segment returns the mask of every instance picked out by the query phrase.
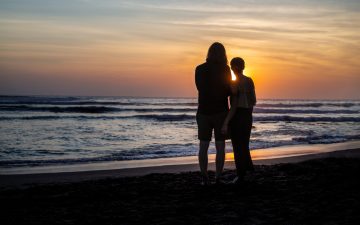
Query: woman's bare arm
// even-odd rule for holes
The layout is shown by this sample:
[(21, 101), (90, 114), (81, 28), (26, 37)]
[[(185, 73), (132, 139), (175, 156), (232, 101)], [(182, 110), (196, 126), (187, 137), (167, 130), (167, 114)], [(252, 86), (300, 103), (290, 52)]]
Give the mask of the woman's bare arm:
[(229, 113), (228, 112), (227, 116), (224, 121), (221, 131), (223, 134), (227, 134), (228, 130), (228, 125), (230, 121), (235, 114), (236, 110), (236, 107), (238, 99), (237, 95), (236, 95), (231, 98), (231, 107)]

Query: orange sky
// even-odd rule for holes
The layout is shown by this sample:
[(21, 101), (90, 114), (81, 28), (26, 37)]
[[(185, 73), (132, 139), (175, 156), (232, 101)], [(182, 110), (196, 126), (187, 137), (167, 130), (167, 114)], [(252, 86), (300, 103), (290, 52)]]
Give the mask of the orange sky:
[(1, 2), (0, 15), (0, 94), (86, 95), (192, 97), (197, 95), (194, 83), (194, 67), (204, 62), (208, 47), (215, 41), (222, 42), (226, 47), (229, 59), (239, 56), (246, 60), (246, 73), (254, 79), (258, 98), (338, 99), (347, 98), (360, 99), (360, 59), (360, 17), (359, 13), (360, 5), (357, 1), (324, 1), (317, 3), (310, 1), (291, 2), (251, 1), (210, 1), (155, 1), (150, 4), (149, 1), (81, 0), (48, 1), (42, 0), (14, 0)]

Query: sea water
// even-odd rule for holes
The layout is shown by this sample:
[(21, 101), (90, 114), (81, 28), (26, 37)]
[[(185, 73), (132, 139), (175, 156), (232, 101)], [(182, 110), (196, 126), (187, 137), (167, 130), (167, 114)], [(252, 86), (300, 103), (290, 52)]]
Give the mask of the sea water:
[[(196, 120), (197, 98), (145, 98), (123, 97), (62, 97), (40, 96), (0, 96), (0, 168), (7, 168), (31, 166), (65, 165), (72, 164), (143, 159), (188, 156), (196, 155), (198, 150), (197, 129)], [(251, 149), (268, 148), (278, 146), (323, 143), (334, 143), (360, 139), (360, 100), (259, 100), (254, 110), (254, 121), (250, 145)], [(226, 151), (231, 151), (231, 143), (227, 141)], [(213, 144), (209, 148), (209, 153), (214, 153), (215, 149)]]

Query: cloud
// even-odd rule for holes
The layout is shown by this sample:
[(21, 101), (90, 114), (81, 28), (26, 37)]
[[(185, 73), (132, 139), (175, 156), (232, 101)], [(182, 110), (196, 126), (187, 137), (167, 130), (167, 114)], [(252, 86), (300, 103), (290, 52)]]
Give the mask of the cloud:
[(0, 72), (16, 70), (18, 78), (22, 79), (21, 71), (37, 71), (44, 67), (45, 72), (60, 74), (77, 74), (81, 70), (95, 74), (114, 74), (140, 76), (146, 71), (150, 74), (164, 74), (179, 70), (178, 77), (185, 73), (192, 75), (194, 65), (203, 62), (208, 46), (215, 40), (225, 43), (230, 55), (240, 55), (245, 57), (256, 66), (271, 66), (297, 74), (303, 68), (310, 70), (309, 77), (320, 69), (333, 70), (353, 77), (359, 74), (360, 64), (357, 59), (360, 52), (360, 16), (358, 11), (360, 7), (358, 1), (317, 1), (303, 0), (261, 1), (212, 0), (208, 1), (192, 0), (177, 1), (173, 0), (122, 0), (65, 0), (61, 1), (47, 0), (3, 0), (0, 9)]

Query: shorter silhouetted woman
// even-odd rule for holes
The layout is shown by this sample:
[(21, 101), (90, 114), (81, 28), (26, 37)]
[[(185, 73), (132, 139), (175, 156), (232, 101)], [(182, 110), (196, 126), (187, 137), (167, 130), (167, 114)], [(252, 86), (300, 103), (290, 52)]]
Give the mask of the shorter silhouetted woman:
[(227, 133), (229, 126), (230, 130), (230, 134), (233, 147), (234, 156), (237, 173), (237, 176), (233, 182), (238, 183), (242, 182), (247, 171), (253, 171), (253, 165), (250, 153), (249, 146), (250, 137), (253, 119), (252, 116), (253, 108), (256, 103), (255, 87), (251, 78), (244, 75), (243, 71), (245, 67), (245, 61), (241, 58), (237, 57), (237, 58), (232, 59), (230, 64), (232, 69), (236, 76), (236, 80), (232, 82), (231, 90), (232, 88), (231, 107), (222, 127), (222, 132)]

